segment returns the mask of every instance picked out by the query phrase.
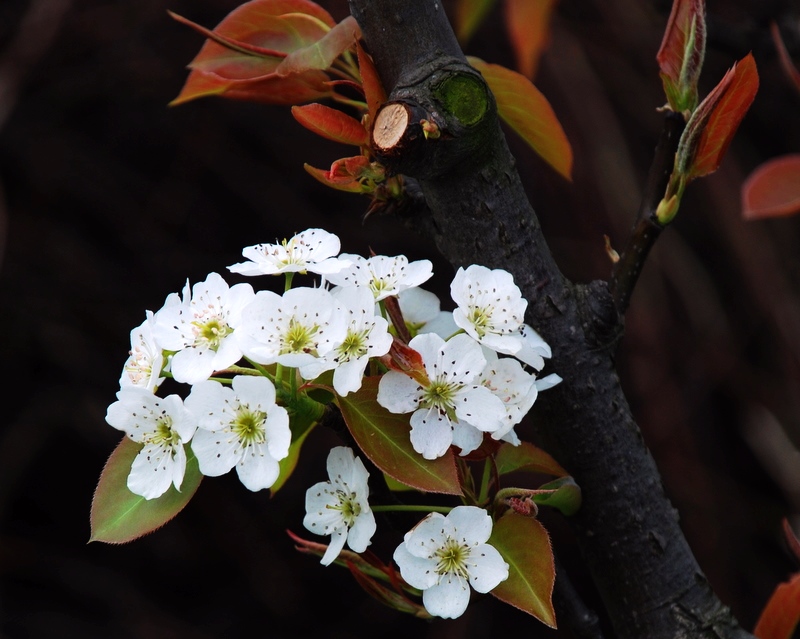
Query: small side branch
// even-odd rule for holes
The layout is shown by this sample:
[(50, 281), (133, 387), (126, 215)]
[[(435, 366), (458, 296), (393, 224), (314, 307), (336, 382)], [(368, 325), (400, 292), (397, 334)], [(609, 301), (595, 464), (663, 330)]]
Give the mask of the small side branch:
[(626, 246), (614, 268), (609, 283), (609, 288), (619, 314), (623, 316), (628, 307), (631, 296), (648, 255), (664, 227), (656, 217), (656, 210), (665, 193), (674, 164), (675, 155), (685, 124), (683, 115), (672, 111), (666, 111), (662, 131), (647, 178), (644, 192), (636, 220)]

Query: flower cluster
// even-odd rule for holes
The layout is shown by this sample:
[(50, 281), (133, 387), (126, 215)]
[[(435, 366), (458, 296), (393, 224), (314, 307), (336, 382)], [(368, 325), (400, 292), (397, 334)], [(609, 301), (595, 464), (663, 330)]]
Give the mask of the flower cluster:
[[(160, 310), (146, 313), (144, 322), (131, 332), (130, 355), (123, 368), (117, 400), (107, 410), (106, 421), (142, 446), (128, 473), (127, 488), (151, 501), (182, 485), (191, 451), (203, 476), (220, 476), (235, 469), (243, 485), (253, 491), (271, 488), (279, 481), (294, 443), (296, 456), (304, 431), (292, 421), (303, 401), (322, 406), (308, 396), (308, 389), (323, 386), (341, 399), (360, 390), (369, 364), (371, 375), (380, 374), (376, 402), (393, 414), (410, 413), (410, 444), (424, 459), (435, 460), (455, 445), (463, 456), (479, 448), (485, 435), (517, 446), (520, 442), (514, 429), (533, 405), (539, 391), (560, 382), (558, 375), (537, 378), (551, 349), (524, 319), (527, 303), (509, 273), (474, 265), (458, 271), (450, 288), (456, 310), (444, 312), (436, 295), (419, 287), (433, 275), (430, 261), (409, 262), (406, 257), (340, 255), (340, 239), (322, 229), (309, 229), (281, 243), (253, 245), (242, 250), (246, 261), (228, 267), (231, 272), (243, 276), (284, 275), (283, 291), (258, 290), (246, 282), (230, 285), (218, 273), (168, 296)], [(463, 613), (469, 599), (469, 586), (486, 593), (508, 576), (508, 565), (488, 542), (493, 520), (481, 507), (454, 507), (447, 516), (431, 513), (407, 535), (394, 554), (406, 583), (423, 591), (423, 602), (430, 614), (452, 618)], [(368, 471), (350, 448), (336, 447), (327, 458), (329, 479), (307, 490), (305, 526), (314, 533), (332, 536), (321, 563), (332, 564), (346, 545), (357, 554), (366, 551), (377, 528), (368, 500)], [(421, 363), (413, 372), (394, 365), (393, 346), (402, 335)], [(190, 387), (186, 393), (157, 396), (167, 379)], [(292, 286), (294, 275), (312, 273), (321, 277), (315, 286)]]

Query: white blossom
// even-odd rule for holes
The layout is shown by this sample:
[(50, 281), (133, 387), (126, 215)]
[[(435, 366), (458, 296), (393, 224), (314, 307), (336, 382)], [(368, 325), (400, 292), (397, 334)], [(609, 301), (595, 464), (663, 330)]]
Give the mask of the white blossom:
[(315, 484), (306, 492), (306, 514), (303, 523), (308, 530), (320, 535), (331, 535), (331, 541), (321, 560), (322, 565), (328, 565), (336, 559), (346, 543), (355, 552), (360, 553), (366, 550), (376, 530), (376, 522), (368, 503), (368, 473), (360, 459), (354, 456), (353, 451), (347, 447), (335, 447), (330, 452), (327, 459), (328, 481)]
[(240, 321), (242, 310), (254, 297), (254, 292), (250, 284), (237, 284), (230, 288), (218, 273), (210, 273), (204, 282), (196, 283), (190, 293), (188, 281), (184, 290), (183, 299), (178, 303), (167, 304), (155, 314), (155, 340), (166, 350), (176, 351), (171, 360), (170, 369), (174, 378), (180, 382), (195, 384), (208, 378), (214, 371), (223, 369), (237, 362), (243, 354), (232, 336)]
[(368, 288), (347, 286), (335, 289), (332, 293), (347, 318), (347, 328), (342, 342), (338, 344), (322, 358), (311, 364), (301, 368), (300, 373), (304, 379), (313, 379), (326, 370), (333, 369), (333, 387), (340, 396), (357, 391), (361, 386), (366, 367), (370, 358), (382, 356), (388, 352), (392, 343), (392, 337), (388, 330), (388, 322), (383, 318), (375, 314), (375, 305), (373, 296)]
[(259, 291), (243, 313), (241, 326), (237, 331), (237, 340), (245, 356), (258, 363), (265, 365), (276, 363), (289, 367), (300, 368), (315, 364), (345, 340), (348, 322), (347, 314), (329, 291), (317, 288), (300, 287), (287, 291), (281, 296), (269, 291)]
[(398, 296), (398, 302), (405, 322), (413, 335), (425, 333), (434, 333), (445, 339), (455, 334), (460, 328), (454, 322), (452, 312), (441, 310), (439, 298), (434, 293), (418, 287), (414, 287), (400, 292)]
[(423, 605), (431, 615), (447, 618), (454, 618), (462, 616), (470, 600), (470, 586), (478, 592), (486, 594), (509, 576), (509, 567), (496, 548), (486, 543), (491, 535), (493, 525), (491, 517), (483, 509), (472, 506), (457, 506), (446, 516), (436, 513), (431, 513), (404, 536), (404, 541), (396, 549), (393, 556), (405, 581), (413, 587), (422, 590)]
[(113, 427), (125, 432), (128, 438), (144, 445), (134, 460), (126, 484), (131, 491), (149, 500), (161, 496), (173, 485), (179, 490), (183, 481), (186, 465), (184, 445), (191, 440), (196, 428), (196, 423), (178, 395), (171, 395), (161, 399), (148, 390), (140, 387), (127, 387), (117, 392), (117, 400), (108, 407), (106, 421)]
[(349, 265), (348, 261), (334, 257), (340, 252), (340, 241), (337, 236), (322, 229), (312, 228), (302, 232), (287, 240), (274, 244), (264, 243), (243, 248), (242, 254), (248, 261), (228, 266), (229, 271), (249, 276), (270, 275), (291, 272), (311, 272), (324, 275), (335, 273)]
[(353, 254), (343, 254), (339, 257), (351, 261), (351, 265), (337, 273), (333, 273), (326, 276), (328, 281), (339, 286), (361, 286), (368, 287), (373, 293), (376, 302), (407, 289), (418, 286), (429, 279), (432, 275), (432, 263), (428, 260), (409, 262), (407, 257), (402, 255), (394, 257), (380, 256), (374, 256), (367, 258)]
[(505, 413), (503, 402), (487, 388), (479, 383), (479, 376), (486, 364), (480, 345), (467, 335), (459, 334), (446, 342), (436, 334), (422, 334), (412, 339), (408, 346), (420, 353), (428, 378), (428, 384), (423, 384), (400, 372), (389, 371), (380, 379), (377, 402), (392, 413), (413, 413), (410, 418), (412, 447), (427, 459), (434, 459), (443, 456), (452, 443), (461, 448), (462, 456), (480, 446), (483, 432), (492, 432), (503, 426), (502, 418)]
[(185, 403), (197, 420), (198, 429), (192, 441), (192, 449), (197, 457), (201, 473), (208, 476), (221, 476), (235, 467), (240, 480), (249, 490), (256, 491), (271, 487), (279, 476), (279, 462), (288, 455), (291, 438), (288, 413), (284, 407), (275, 404), (276, 393), (274, 385), (268, 378), (240, 375), (233, 378), (230, 388), (212, 379), (194, 385)]
[(154, 393), (165, 378), (160, 376), (164, 366), (164, 360), (162, 348), (156, 341), (154, 335), (155, 320), (152, 311), (147, 311), (145, 320), (142, 324), (131, 331), (130, 336), (131, 347), (120, 378), (119, 383), (121, 388), (132, 387), (142, 387)]
[(527, 302), (521, 295), (519, 288), (515, 285), (511, 274), (501, 269), (492, 270), (480, 265), (471, 265), (467, 269), (459, 268), (451, 284), (451, 295), (457, 306), (453, 313), (455, 323), (477, 341), (491, 349), (502, 353), (515, 354), (523, 347), (520, 331), (523, 325)]

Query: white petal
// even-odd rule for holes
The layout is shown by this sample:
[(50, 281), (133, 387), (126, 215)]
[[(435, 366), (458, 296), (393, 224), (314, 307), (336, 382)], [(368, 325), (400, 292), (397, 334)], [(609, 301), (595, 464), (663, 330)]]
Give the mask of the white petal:
[(402, 373), (395, 371), (389, 371), (381, 377), (376, 401), (390, 412), (400, 414), (411, 412), (417, 409), (422, 395), (422, 388), (417, 381)]
[(336, 531), (331, 535), (331, 540), (320, 562), (322, 564), (327, 566), (337, 558), (344, 546), (345, 541), (347, 537), (347, 533), (344, 531)]
[(487, 593), (509, 577), (509, 567), (500, 554), (492, 545), (482, 544), (473, 548), (467, 561), (469, 568), (469, 581), (472, 587), (478, 592)]
[(431, 292), (418, 287), (412, 287), (399, 293), (398, 300), (403, 317), (405, 321), (411, 324), (423, 324), (433, 320), (440, 314), (440, 300), (435, 294)]
[(451, 424), (448, 418), (442, 415), (435, 409), (419, 409), (413, 413), (410, 421), (411, 427), (410, 438), (413, 448), (425, 458), (430, 460), (439, 458), (445, 454), (452, 443), (452, 435)]
[(177, 451), (174, 459), (171, 451), (159, 446), (146, 445), (139, 453), (133, 462), (127, 481), (127, 485), (131, 492), (142, 496), (149, 500), (159, 497), (167, 491), (171, 484), (175, 483), (178, 489), (182, 481), (186, 460), (182, 447)]
[(277, 461), (279, 461), (287, 457), (291, 443), (291, 437), (290, 422), (287, 410), (283, 406), (272, 405), (269, 409), (266, 420), (264, 425), (266, 438), (266, 445), (270, 456)]
[(396, 549), (393, 555), (393, 559), (397, 564), (404, 580), (409, 583), (412, 587), (424, 590), (433, 586), (438, 581), (438, 576), (435, 571), (436, 565), (436, 560), (415, 556), (410, 553), (405, 542), (402, 542)]
[(208, 476), (219, 476), (229, 472), (238, 461), (238, 455), (235, 454), (237, 443), (235, 436), (229, 433), (213, 432), (203, 429), (199, 429), (192, 440), (191, 446), (197, 458), (201, 474)]
[(495, 431), (503, 426), (503, 418), (506, 413), (505, 406), (502, 401), (487, 388), (483, 386), (474, 386), (463, 389), (457, 396), (455, 400), (455, 410), (459, 420), (464, 421), (484, 432), (491, 432)]
[(447, 516), (448, 521), (454, 526), (456, 532), (453, 536), (468, 546), (472, 546), (485, 543), (490, 537), (493, 525), (491, 518), (484, 509), (472, 506), (458, 506), (452, 509)]
[(423, 604), (428, 612), (432, 615), (445, 618), (457, 618), (465, 612), (470, 599), (470, 589), (465, 579), (449, 574), (442, 577), (439, 583), (423, 591)]
[(483, 441), (483, 433), (471, 425), (465, 422), (458, 422), (453, 425), (453, 439), (452, 443), (460, 449), (460, 456), (467, 455), (479, 447)]
[(244, 458), (237, 463), (236, 468), (239, 478), (245, 487), (254, 492), (271, 487), (279, 477), (279, 466), (277, 461), (267, 453), (265, 445), (251, 445), (245, 452)]
[(547, 376), (542, 378), (535, 381), (535, 386), (539, 391), (546, 390), (553, 387), (562, 381), (563, 381), (559, 375), (555, 374), (551, 374)]
[(470, 383), (480, 375), (486, 365), (486, 360), (479, 344), (468, 335), (460, 334), (455, 336), (444, 344), (441, 349), (442, 367), (447, 370), (449, 379), (463, 383)]
[(364, 552), (371, 542), (372, 537), (376, 531), (376, 521), (374, 515), (370, 510), (361, 512), (348, 532), (347, 541), (348, 546), (355, 552), (359, 553)]

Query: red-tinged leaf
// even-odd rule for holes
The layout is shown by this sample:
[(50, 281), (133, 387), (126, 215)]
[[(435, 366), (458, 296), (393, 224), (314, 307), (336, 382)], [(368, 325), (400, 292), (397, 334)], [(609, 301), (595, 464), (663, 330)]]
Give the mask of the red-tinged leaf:
[(398, 338), (394, 337), (389, 353), (381, 358), (382, 363), (388, 368), (395, 371), (401, 372), (411, 377), (416, 380), (421, 384), (426, 385), (430, 383), (421, 355)]
[(706, 39), (705, 0), (674, 0), (671, 12), (662, 42), (656, 57), (660, 69), (660, 73), (669, 104), (673, 110), (678, 112), (693, 111), (697, 103), (697, 84), (704, 60)]
[(495, 523), (488, 543), (497, 549), (509, 565), (509, 577), (492, 590), (491, 594), (497, 598), (532, 615), (550, 627), (556, 628), (556, 620), (552, 602), (552, 594), (555, 578), (554, 558), (548, 533), (536, 519), (510, 511)]
[(158, 529), (177, 515), (190, 500), (196, 491), (203, 477), (199, 470), (197, 459), (189, 446), (185, 447), (187, 459), (186, 469), (180, 492), (171, 486), (165, 494), (155, 499), (148, 500), (131, 492), (127, 487), (127, 479), (134, 459), (142, 446), (125, 437), (112, 453), (103, 470), (94, 495), (91, 511), (91, 541), (101, 541), (114, 544), (126, 543)]
[(276, 69), (276, 73), (280, 76), (285, 76), (310, 70), (324, 70), (329, 68), (337, 57), (353, 46), (360, 37), (361, 33), (357, 21), (352, 16), (348, 16), (344, 20), (337, 24), (320, 39), (305, 47), (294, 51), (287, 56)]
[(759, 639), (791, 639), (800, 621), (800, 573), (795, 573), (788, 581), (778, 585), (770, 598), (761, 614), (754, 631), (754, 635)]
[(431, 619), (432, 617), (423, 606), (412, 601), (405, 595), (397, 592), (380, 583), (374, 578), (367, 575), (362, 572), (352, 563), (348, 561), (347, 565), (356, 581), (367, 593), (380, 602), (385, 605), (396, 610), (424, 619)]
[(168, 10), (168, 15), (178, 22), (190, 27), (205, 37), (230, 50), (249, 56), (271, 58), (285, 58), (287, 53), (273, 49), (269, 49), (245, 42), (240, 41), (217, 32), (208, 29)]
[(380, 470), (402, 483), (422, 491), (458, 495), (462, 493), (453, 453), (450, 449), (444, 456), (434, 460), (427, 460), (414, 450), (410, 441), (409, 415), (399, 415), (391, 413), (377, 403), (377, 394), (380, 377), (366, 377), (359, 391), (338, 398), (338, 404), (348, 428), (362, 451)]
[(273, 74), (247, 80), (233, 80), (222, 78), (215, 74), (192, 70), (180, 94), (168, 104), (172, 107), (201, 97), (222, 96), (231, 99), (249, 101), (267, 104), (289, 106), (326, 98), (333, 94), (328, 84), (328, 77), (322, 72), (308, 72), (285, 78), (281, 78)]
[(522, 74), (530, 79), (535, 77), (541, 55), (547, 46), (549, 41), (551, 18), (558, 0), (505, 0), (505, 22), (510, 41), (515, 54), (517, 68)]
[(387, 100), (387, 96), (371, 57), (364, 51), (359, 41), (357, 44), (357, 56), (364, 94), (368, 106), (369, 120), (369, 126), (371, 127), (378, 109)]
[(363, 188), (359, 181), (351, 177), (336, 177), (332, 175), (331, 171), (327, 171), (313, 167), (304, 163), (304, 169), (313, 177), (322, 183), (337, 190), (354, 193), (363, 193)]
[(800, 154), (791, 154), (774, 158), (763, 163), (750, 174), (742, 185), (742, 214), (745, 219), (752, 220), (765, 218), (789, 216), (800, 212)]
[(313, 132), (329, 140), (361, 147), (368, 143), (367, 132), (359, 121), (341, 111), (318, 103), (291, 107), (292, 114), (299, 123)]
[(454, 19), (455, 31), (458, 39), (462, 46), (466, 44), (483, 21), (495, 4), (497, 0), (458, 0), (455, 5), (454, 10)]
[(568, 472), (555, 461), (548, 453), (528, 442), (522, 442), (518, 447), (508, 443), (503, 443), (500, 448), (495, 459), (499, 475), (517, 471), (547, 474), (558, 477), (569, 476)]
[(682, 136), (677, 153), (678, 165), (689, 180), (704, 176), (716, 171), (739, 126), (755, 96), (759, 85), (759, 80), (755, 62), (752, 54), (748, 54), (728, 71), (722, 80), (697, 108), (689, 120)]
[(571, 179), (573, 156), (570, 144), (550, 104), (544, 96), (525, 76), (499, 65), (487, 63), (477, 58), (468, 57), (468, 62), (482, 74), (495, 96), (499, 116), (507, 124), (535, 151), (560, 174), (566, 178)]
[(800, 91), (800, 71), (794, 64), (789, 54), (781, 35), (777, 24), (773, 21), (770, 28), (773, 41), (783, 69), (787, 77), (799, 93)]
[(795, 534), (786, 518), (784, 518), (782, 522), (782, 527), (786, 543), (789, 550), (797, 562), (800, 562), (800, 540)]
[[(329, 96), (333, 91), (325, 84), (329, 77), (319, 70), (280, 79), (272, 76), (284, 59), (294, 51), (305, 48), (323, 38), (335, 23), (324, 9), (307, 0), (252, 0), (231, 12), (214, 30), (189, 66), (191, 71), (179, 96), (170, 103), (174, 105), (204, 96), (221, 95), (238, 99), (254, 100), (271, 104), (295, 104)], [(208, 35), (208, 31), (182, 18), (175, 18)]]

